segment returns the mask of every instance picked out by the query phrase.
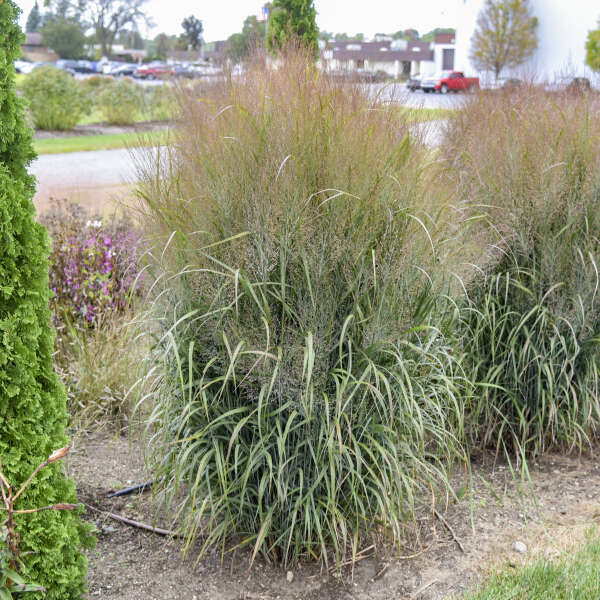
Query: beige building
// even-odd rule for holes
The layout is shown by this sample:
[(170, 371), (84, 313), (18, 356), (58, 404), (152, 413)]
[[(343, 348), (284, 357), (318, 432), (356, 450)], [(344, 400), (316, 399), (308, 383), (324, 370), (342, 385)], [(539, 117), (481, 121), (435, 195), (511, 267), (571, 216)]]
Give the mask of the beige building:
[(434, 42), (395, 40), (389, 40), (366, 42), (358, 41), (331, 42), (321, 49), (320, 65), (324, 70), (333, 71), (362, 71), (375, 73), (380, 72), (394, 78), (406, 77), (417, 74), (423, 76), (430, 75), (441, 70), (452, 70), (454, 66), (454, 34), (441, 34), (436, 37)]

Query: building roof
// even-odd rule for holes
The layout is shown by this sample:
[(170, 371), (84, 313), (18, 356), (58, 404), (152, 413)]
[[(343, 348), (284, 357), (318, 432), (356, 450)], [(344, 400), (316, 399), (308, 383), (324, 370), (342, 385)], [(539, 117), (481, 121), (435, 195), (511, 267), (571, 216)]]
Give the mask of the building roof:
[(41, 46), (42, 44), (42, 37), (40, 33), (26, 33), (26, 38), (25, 45), (30, 46)]
[(455, 34), (453, 33), (438, 33), (437, 35), (436, 33), (434, 39), (436, 44), (454, 44), (455, 42)]
[(374, 62), (392, 62), (399, 61), (403, 62), (414, 61), (434, 61), (434, 54), (431, 43), (427, 42), (408, 41), (403, 48), (396, 46), (391, 41), (384, 41), (382, 42), (336, 42), (331, 50), (330, 58), (343, 62), (354, 60), (368, 60)]

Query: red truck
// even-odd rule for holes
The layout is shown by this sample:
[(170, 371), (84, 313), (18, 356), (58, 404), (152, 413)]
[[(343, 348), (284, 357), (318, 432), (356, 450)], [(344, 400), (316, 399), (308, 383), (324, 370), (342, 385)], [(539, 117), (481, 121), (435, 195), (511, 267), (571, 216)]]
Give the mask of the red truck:
[(479, 78), (473, 78), (465, 77), (463, 72), (457, 71), (443, 71), (433, 76), (422, 79), (421, 87), (425, 93), (434, 93), (438, 91), (445, 94), (451, 91), (455, 92), (464, 91), (471, 91), (479, 87)]

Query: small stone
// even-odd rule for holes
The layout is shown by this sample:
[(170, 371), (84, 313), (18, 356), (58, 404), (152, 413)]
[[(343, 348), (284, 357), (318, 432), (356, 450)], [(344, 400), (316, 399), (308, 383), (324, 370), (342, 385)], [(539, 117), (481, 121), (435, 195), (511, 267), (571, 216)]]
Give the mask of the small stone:
[(527, 551), (527, 547), (524, 543), (520, 541), (517, 541), (513, 543), (512, 548), (513, 551), (521, 554), (525, 554)]
[(292, 583), (292, 582), (294, 578), (294, 573), (291, 571), (287, 571), (286, 578), (286, 579), (288, 583)]

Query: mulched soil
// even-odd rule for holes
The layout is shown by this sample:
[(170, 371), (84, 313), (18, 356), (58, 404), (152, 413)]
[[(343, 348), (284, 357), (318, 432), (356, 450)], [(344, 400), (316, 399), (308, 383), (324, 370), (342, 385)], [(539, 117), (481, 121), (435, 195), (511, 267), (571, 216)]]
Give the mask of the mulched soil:
[[(513, 475), (506, 464), (494, 464), (491, 457), (479, 458), (473, 466), (473, 493), (447, 507), (437, 506), (438, 516), (425, 512), (418, 522), (419, 544), (405, 551), (406, 557), (393, 556), (387, 548), (367, 549), (353, 568), (347, 566), (341, 575), (329, 573), (314, 564), (304, 564), (289, 573), (258, 559), (248, 571), (249, 553), (230, 555), (210, 554), (197, 561), (193, 549), (183, 559), (180, 543), (121, 523), (88, 509), (86, 518), (98, 528), (98, 546), (89, 552), (89, 598), (117, 598), (123, 600), (262, 600), (289, 599), (316, 600), (440, 600), (471, 588), (497, 568), (517, 565), (538, 557), (552, 558), (579, 541), (593, 524), (600, 522), (600, 466), (592, 456), (567, 457), (549, 454), (530, 466), (531, 485), (535, 491), (535, 501), (529, 491), (529, 479)], [(107, 499), (109, 492), (152, 479), (144, 470), (142, 447), (138, 441), (107, 432), (77, 437), (67, 463), (67, 471), (77, 482), (80, 500), (94, 508), (153, 524), (148, 494)], [(515, 541), (525, 542), (528, 551), (521, 555), (512, 549)], [(460, 474), (456, 479), (456, 490), (466, 479)]]

